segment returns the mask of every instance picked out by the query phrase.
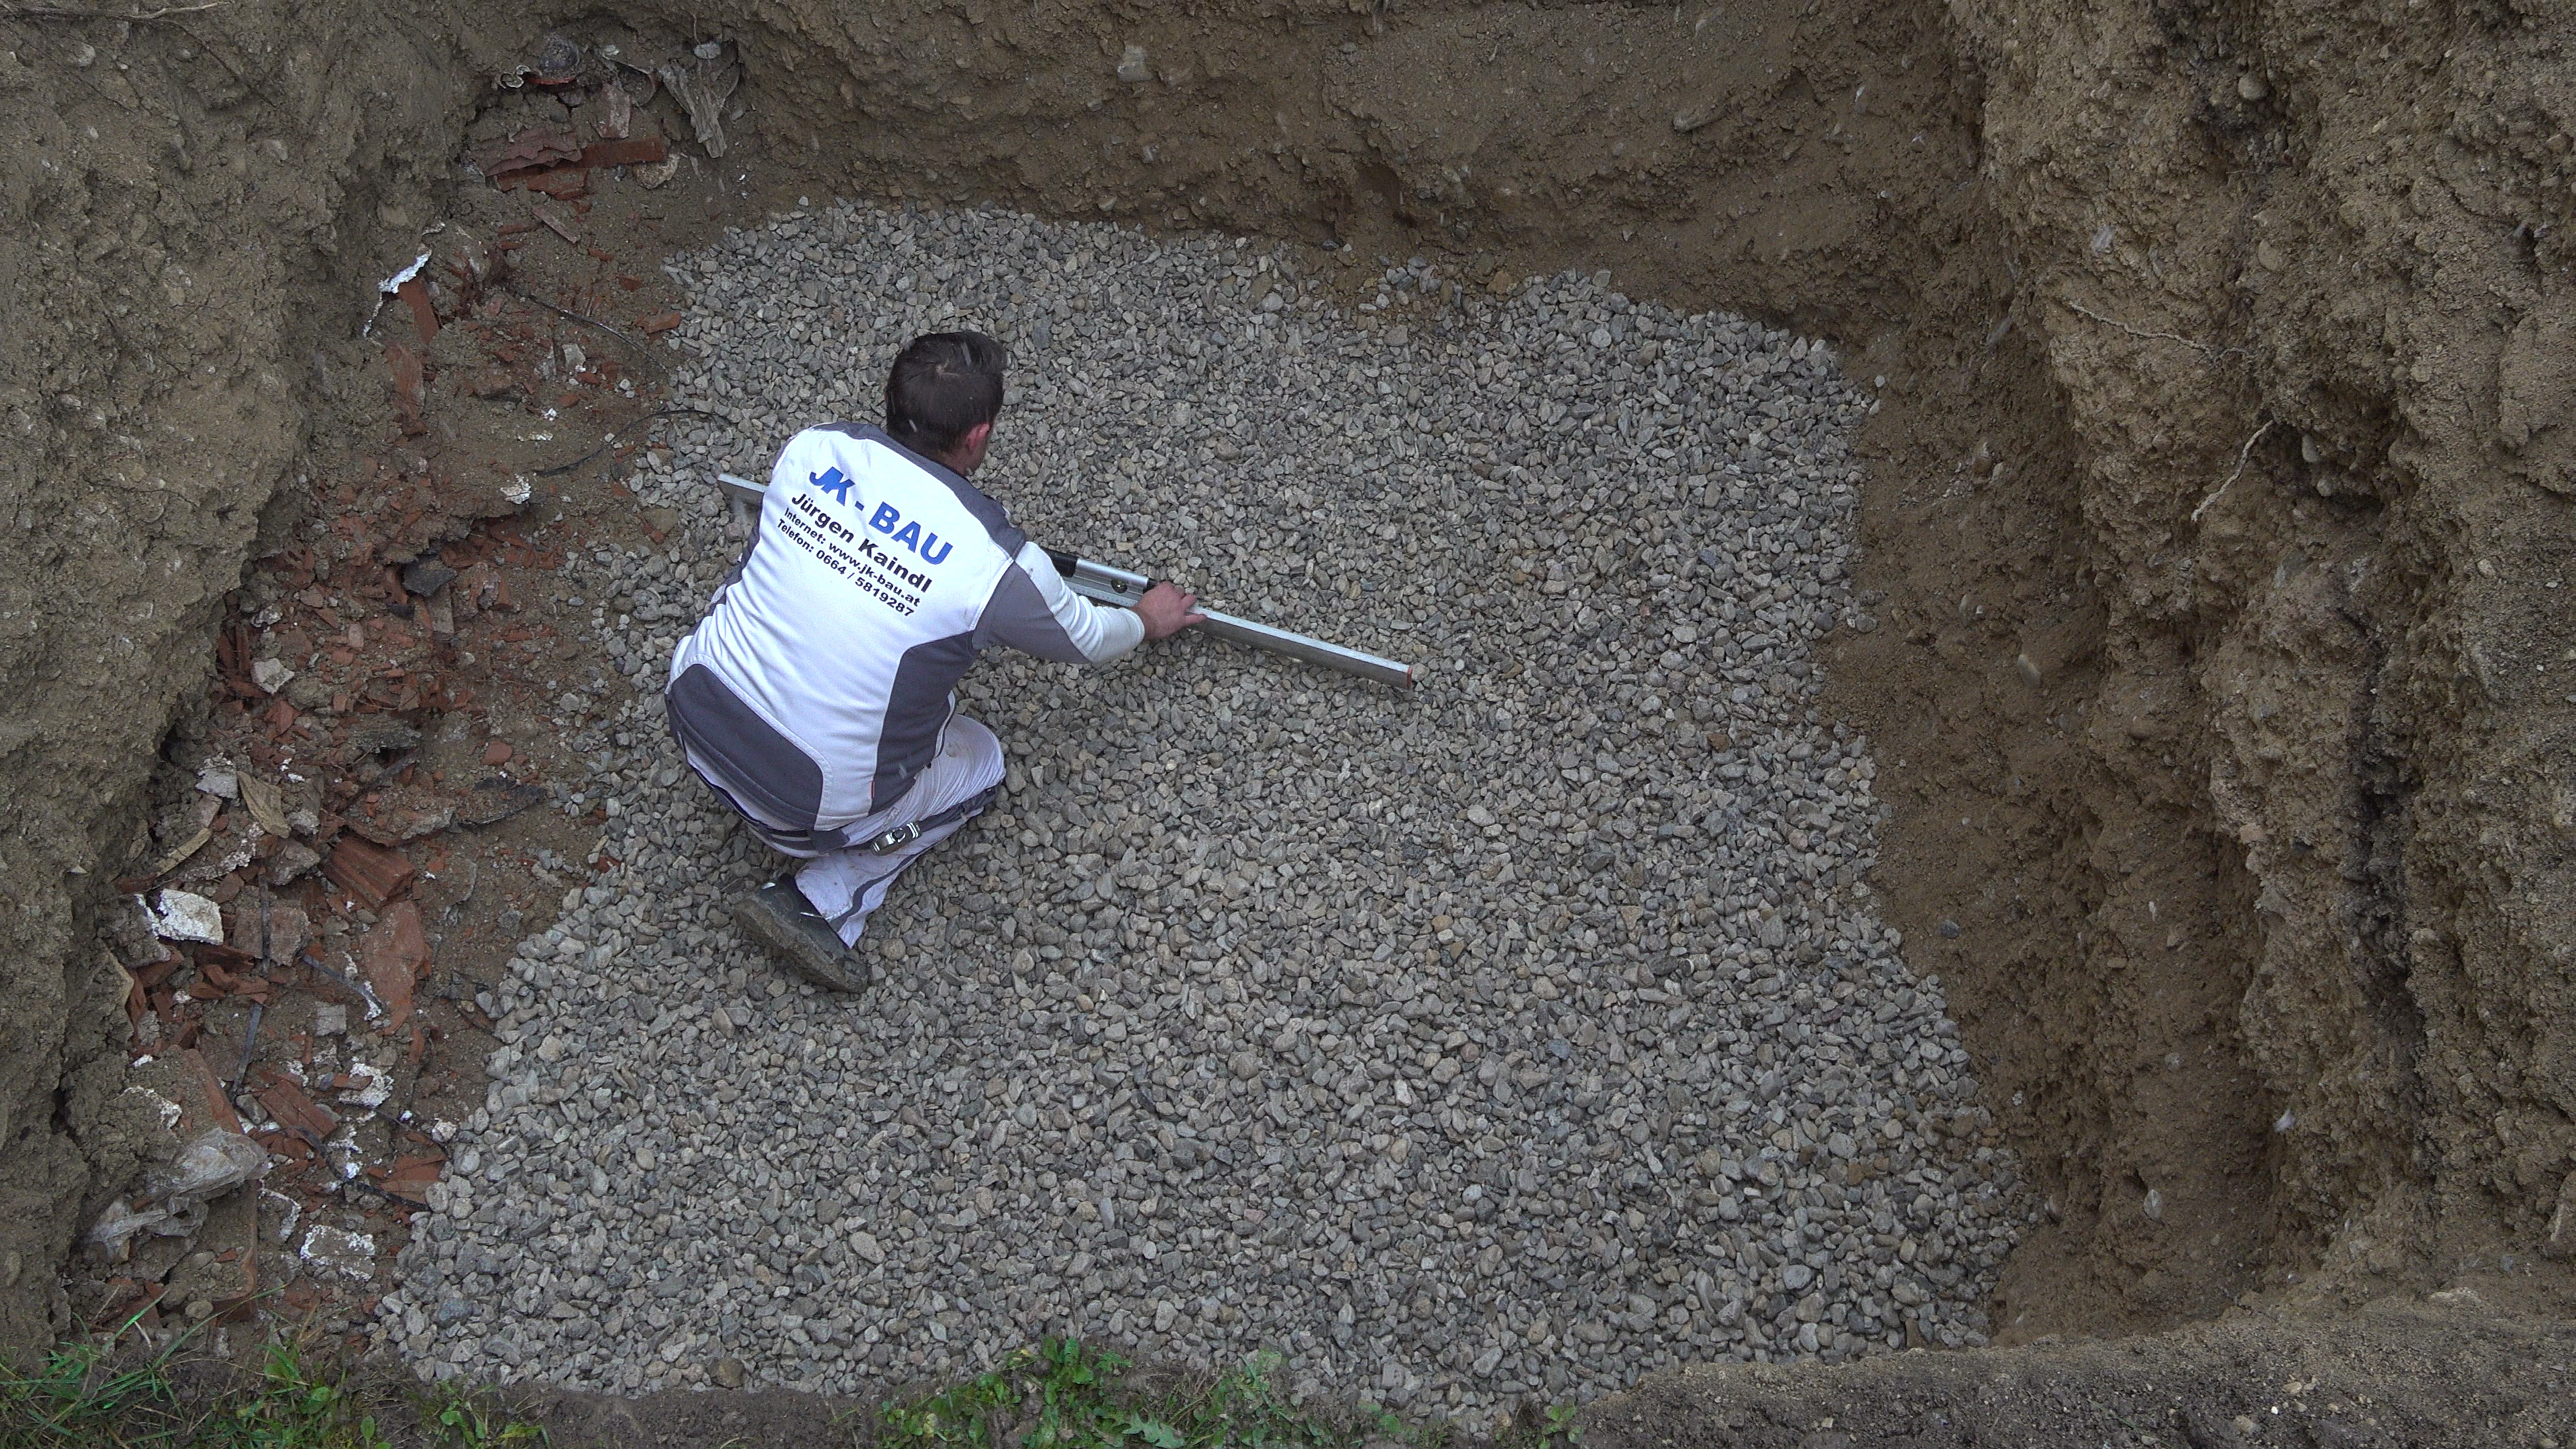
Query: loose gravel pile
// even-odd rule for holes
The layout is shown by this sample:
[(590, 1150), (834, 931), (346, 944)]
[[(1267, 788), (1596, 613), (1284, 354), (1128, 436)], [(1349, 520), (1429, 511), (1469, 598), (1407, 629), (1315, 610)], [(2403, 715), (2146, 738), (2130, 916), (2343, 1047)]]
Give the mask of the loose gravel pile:
[[(1584, 1398), (1678, 1361), (1823, 1357), (1982, 1341), (1980, 1303), (2016, 1224), (2011, 1165), (1992, 1147), (1937, 980), (1910, 976), (1864, 882), (1878, 807), (1864, 741), (1816, 717), (1812, 640), (1850, 623), (1851, 433), (1867, 409), (1822, 348), (1729, 316), (1680, 317), (1573, 274), (1492, 296), (1398, 265), (1356, 317), (1325, 304), (1288, 252), (979, 213), (934, 216), (843, 207), (797, 215), (674, 264), (697, 300), (674, 360), (686, 392), (733, 420), (690, 427), (637, 488), (685, 519), (667, 552), (570, 561), (635, 696), (576, 694), (596, 777), (567, 811), (607, 803), (606, 873), (515, 958), (495, 1000), (506, 1046), (383, 1317), (419, 1368), (617, 1390), (748, 1379), (859, 1393), (966, 1371), (1045, 1333), (1071, 1331), (1152, 1356), (1228, 1364), (1275, 1347), (1289, 1386), (1475, 1419), (1526, 1395)], [(728, 900), (775, 866), (677, 764), (652, 689), (741, 536), (708, 481), (719, 467), (763, 477), (777, 445), (809, 421), (875, 417), (885, 364), (909, 335), (965, 324), (1015, 347), (1011, 394), (982, 483), (1041, 541), (1200, 585), (1211, 603), (1429, 666), (1411, 695), (1195, 638), (1089, 673), (996, 653), (968, 680), (962, 707), (997, 729), (1013, 759), (1003, 802), (905, 880), (862, 943), (887, 979), (862, 999), (794, 986), (727, 923)]]

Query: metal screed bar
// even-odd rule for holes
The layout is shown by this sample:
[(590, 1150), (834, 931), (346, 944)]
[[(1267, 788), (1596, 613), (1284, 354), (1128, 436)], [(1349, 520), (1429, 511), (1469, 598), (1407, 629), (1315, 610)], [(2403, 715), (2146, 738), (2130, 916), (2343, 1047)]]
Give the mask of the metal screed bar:
[[(1197, 630), (1265, 651), (1303, 660), (1323, 667), (1403, 688), (1411, 688), (1419, 679), (1419, 668), (1299, 633), (1204, 609), (1205, 621)], [(1132, 608), (1151, 583), (1146, 576), (1048, 548), (1049, 557), (1075, 593), (1099, 603)], [(766, 494), (766, 484), (721, 472), (717, 480), (728, 498), (754, 512)]]

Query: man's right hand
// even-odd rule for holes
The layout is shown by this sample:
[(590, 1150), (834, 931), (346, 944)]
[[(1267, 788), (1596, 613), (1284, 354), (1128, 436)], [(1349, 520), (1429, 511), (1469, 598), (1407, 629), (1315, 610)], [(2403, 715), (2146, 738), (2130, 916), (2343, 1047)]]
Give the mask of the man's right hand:
[(1150, 640), (1164, 639), (1187, 627), (1204, 621), (1205, 615), (1195, 612), (1196, 596), (1168, 583), (1153, 583), (1134, 608), (1145, 627), (1145, 637)]

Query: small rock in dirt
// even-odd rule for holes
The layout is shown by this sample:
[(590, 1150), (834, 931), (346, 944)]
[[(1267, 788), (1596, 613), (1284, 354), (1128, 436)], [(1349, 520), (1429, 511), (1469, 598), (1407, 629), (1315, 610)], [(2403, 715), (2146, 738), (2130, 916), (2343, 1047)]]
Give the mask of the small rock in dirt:
[(191, 1139), (169, 1163), (157, 1166), (146, 1174), (145, 1184), (148, 1195), (167, 1204), (205, 1201), (229, 1191), (265, 1172), (269, 1164), (266, 1150), (238, 1131), (214, 1127)]
[(385, 754), (416, 747), (422, 739), (419, 730), (397, 719), (382, 715), (368, 715), (355, 722), (351, 727), (342, 753), (345, 760), (354, 763), (368, 756)]
[[(302, 908), (273, 902), (267, 912), (265, 959), (278, 964), (292, 962), (311, 938), (311, 919)], [(298, 848), (290, 845), (280, 849)]]
[(171, 887), (160, 892), (154, 918), (154, 932), (163, 939), (218, 944), (224, 941), (221, 907), (210, 898)]
[(327, 1225), (315, 1225), (307, 1233), (297, 1253), (310, 1270), (320, 1275), (334, 1275), (361, 1282), (372, 1276), (376, 1243), (370, 1236)]
[(309, 873), (320, 863), (321, 858), (318, 852), (299, 841), (288, 841), (277, 848), (270, 856), (265, 878), (272, 887), (283, 887)]
[(454, 804), (453, 823), (470, 827), (488, 825), (513, 816), (543, 802), (546, 794), (542, 787), (518, 782), (503, 774), (495, 774), (481, 780)]
[(401, 573), (401, 581), (406, 591), (415, 596), (423, 598), (434, 598), (459, 576), (458, 572), (434, 556), (417, 560), (405, 566)]
[(2543, 1246), (2544, 1255), (2554, 1260), (2565, 1260), (2576, 1256), (2576, 1172), (2572, 1172), (2563, 1180), (2547, 1225), (2547, 1233)]

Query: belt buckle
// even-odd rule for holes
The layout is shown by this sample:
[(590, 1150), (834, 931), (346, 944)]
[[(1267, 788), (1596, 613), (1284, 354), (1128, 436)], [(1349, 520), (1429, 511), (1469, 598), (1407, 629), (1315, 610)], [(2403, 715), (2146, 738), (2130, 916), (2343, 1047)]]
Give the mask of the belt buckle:
[(898, 849), (918, 839), (923, 832), (917, 821), (896, 827), (870, 839), (867, 847), (874, 853), (883, 854)]

